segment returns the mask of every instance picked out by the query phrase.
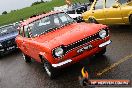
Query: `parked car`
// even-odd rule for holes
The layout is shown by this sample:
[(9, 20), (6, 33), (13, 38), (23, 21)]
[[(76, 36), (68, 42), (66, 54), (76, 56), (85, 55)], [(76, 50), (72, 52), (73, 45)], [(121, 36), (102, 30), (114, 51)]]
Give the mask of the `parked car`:
[(95, 23), (99, 23), (111, 25), (116, 25), (123, 24), (128, 25), (132, 24), (132, 1), (127, 2), (127, 0), (95, 0), (91, 6), (90, 10), (85, 12), (82, 14), (83, 18), (86, 22)]
[(73, 5), (71, 9), (67, 10), (66, 13), (72, 18), (78, 22), (83, 22), (84, 21), (82, 17), (82, 13), (83, 13), (88, 10), (90, 9), (90, 4), (86, 4), (80, 5), (76, 4), (78, 5)]
[(0, 56), (4, 55), (12, 51), (17, 48), (15, 41), (15, 39), (18, 34), (18, 30), (16, 29), (17, 25), (18, 24), (13, 25), (15, 24), (11, 24), (7, 25), (0, 27)]
[(92, 4), (86, 3), (82, 3), (84, 4), (78, 3), (73, 4), (71, 7), (69, 7), (66, 5), (58, 7), (54, 7), (54, 11), (62, 11), (66, 12), (69, 16), (78, 22), (83, 22), (84, 20), (82, 18), (81, 14), (90, 9), (90, 5)]
[(16, 42), (18, 47), (20, 48), (23, 53), (23, 59), (27, 62), (31, 62), (31, 58), (43, 64), (43, 66), (50, 78), (51, 78), (55, 77), (57, 73), (56, 70), (57, 68), (61, 68), (71, 64), (79, 61), (87, 57), (94, 55), (101, 55), (105, 53), (106, 51), (106, 46), (110, 44), (111, 43), (109, 33), (109, 29), (106, 25), (98, 24), (88, 24), (83, 22), (79, 23), (75, 21), (65, 13), (63, 12), (52, 12), (44, 14), (34, 17), (30, 18), (20, 24), (21, 25), (19, 29), (19, 34), (16, 38)]

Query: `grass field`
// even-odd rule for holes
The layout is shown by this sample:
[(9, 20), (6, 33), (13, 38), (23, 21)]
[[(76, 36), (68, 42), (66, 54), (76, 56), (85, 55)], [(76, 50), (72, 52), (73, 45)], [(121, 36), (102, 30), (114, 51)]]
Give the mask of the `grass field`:
[[(9, 13), (5, 15), (0, 15), (0, 26), (3, 25), (4, 25), (15, 22), (20, 21), (20, 19), (24, 19), (28, 18), (33, 15), (36, 14), (38, 14), (44, 12), (48, 12), (52, 10), (54, 8), (52, 7), (64, 5), (65, 4), (65, 0), (53, 0), (50, 2), (44, 3), (29, 7), (24, 8), (16, 11), (14, 12)], [(72, 3), (78, 2), (82, 2), (83, 3), (84, 2), (88, 2), (88, 0), (71, 0), (74, 2)]]

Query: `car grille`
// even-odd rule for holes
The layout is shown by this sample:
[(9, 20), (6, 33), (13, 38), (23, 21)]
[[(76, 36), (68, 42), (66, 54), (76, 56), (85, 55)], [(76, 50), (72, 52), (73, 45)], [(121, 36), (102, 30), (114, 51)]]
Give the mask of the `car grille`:
[(12, 46), (16, 44), (15, 42), (15, 38), (12, 39), (8, 40), (7, 40), (3, 42), (2, 41), (2, 46), (5, 47), (7, 47)]
[[(65, 47), (65, 48), (67, 52), (71, 50), (84, 44), (94, 40), (96, 39), (100, 39), (99, 34), (99, 32), (97, 33), (96, 34), (89, 37), (87, 37), (78, 41), (75, 42), (66, 46)], [(107, 37), (108, 35), (108, 30), (106, 30), (107, 32)]]
[[(95, 34), (82, 39), (72, 43), (72, 44), (67, 45), (63, 46), (60, 47), (64, 49), (64, 55), (63, 56), (69, 52), (70, 51), (80, 46), (90, 42), (93, 41), (98, 40), (96, 39), (101, 39), (99, 35), (99, 32), (100, 32), (100, 31)], [(61, 57), (57, 57), (55, 54), (55, 49), (57, 48), (53, 49), (53, 51), (52, 52), (54, 57), (56, 58), (60, 58)], [(103, 30), (106, 30), (106, 37), (109, 36), (109, 30), (107, 30), (107, 28)]]

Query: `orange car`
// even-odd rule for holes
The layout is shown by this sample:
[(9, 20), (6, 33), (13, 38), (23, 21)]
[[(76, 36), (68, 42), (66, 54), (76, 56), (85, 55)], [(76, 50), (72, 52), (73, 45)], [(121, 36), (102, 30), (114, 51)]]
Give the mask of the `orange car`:
[(106, 46), (111, 42), (110, 40), (108, 27), (106, 25), (98, 24), (96, 24), (78, 23), (71, 18), (66, 13), (62, 12), (49, 12), (51, 13), (44, 14), (34, 17), (30, 18), (23, 22), (21, 24), (19, 28), (19, 34), (16, 39), (17, 46), (20, 48), (23, 53), (23, 57), (26, 62), (31, 62), (31, 58), (37, 61), (38, 62), (43, 63), (43, 65), (47, 73), (51, 78), (55, 77), (56, 73), (56, 69), (59, 68), (69, 65), (78, 61), (86, 57), (97, 54), (97, 55), (101, 55), (105, 53), (106, 51)]

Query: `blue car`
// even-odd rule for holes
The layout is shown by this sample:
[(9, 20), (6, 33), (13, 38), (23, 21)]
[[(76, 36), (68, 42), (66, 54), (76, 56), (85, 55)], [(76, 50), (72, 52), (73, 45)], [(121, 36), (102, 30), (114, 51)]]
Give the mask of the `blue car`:
[(16, 49), (17, 47), (15, 41), (16, 36), (18, 35), (18, 31), (17, 30), (18, 24), (14, 25), (16, 24), (10, 24), (8, 25), (7, 25), (0, 27), (0, 56), (2, 56)]

